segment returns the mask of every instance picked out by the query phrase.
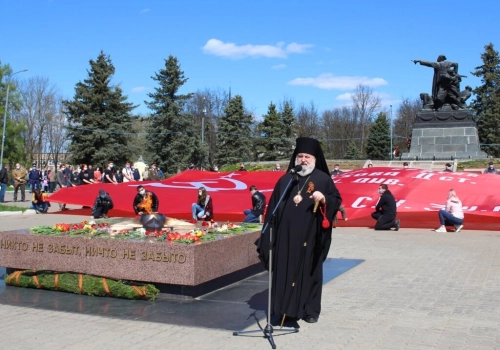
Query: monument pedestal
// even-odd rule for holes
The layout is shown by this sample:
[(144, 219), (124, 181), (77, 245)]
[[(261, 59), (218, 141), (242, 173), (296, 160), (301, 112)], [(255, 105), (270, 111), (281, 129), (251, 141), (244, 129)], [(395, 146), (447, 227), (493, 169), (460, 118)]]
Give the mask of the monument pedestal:
[(409, 153), (403, 153), (402, 158), (407, 159), (460, 159), (487, 158), (487, 154), (480, 150), (478, 134), (476, 126), (471, 113), (469, 110), (453, 110), (445, 111), (423, 110), (417, 113), (415, 125), (413, 127), (410, 151)]

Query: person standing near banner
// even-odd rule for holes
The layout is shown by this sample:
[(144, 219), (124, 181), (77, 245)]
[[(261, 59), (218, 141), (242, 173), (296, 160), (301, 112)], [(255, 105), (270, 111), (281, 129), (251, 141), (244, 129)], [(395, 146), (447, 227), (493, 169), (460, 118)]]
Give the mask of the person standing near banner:
[[(304, 320), (309, 323), (317, 323), (321, 310), (321, 301), (323, 270), (323, 263), (327, 256), (330, 247), (332, 230), (331, 223), (342, 201), (340, 194), (333, 182), (319, 141), (311, 138), (301, 137), (296, 140), (296, 147), (289, 163), (288, 172), (279, 179), (271, 196), (265, 220), (266, 229), (256, 242), (258, 255), (265, 267), (269, 271), (269, 254), (270, 228), (272, 229), (273, 243), (273, 253), (271, 307), (271, 315)], [(316, 213), (314, 207), (317, 202), (320, 207)], [(292, 178), (291, 185), (285, 193), (287, 185)], [(274, 218), (271, 214), (278, 205)], [(301, 170), (297, 171), (296, 165), (301, 165)], [(280, 198), (284, 194), (283, 201), (279, 203)], [(296, 174), (290, 173), (296, 170)]]
[(23, 167), (18, 163), (16, 163), (15, 168), (12, 172), (12, 177), (14, 180), (14, 193), (13, 198), (14, 202), (17, 202), (17, 197), (18, 191), (20, 188), (21, 196), (21, 201), (24, 202), (25, 200), (25, 188), (27, 172), (25, 168)]

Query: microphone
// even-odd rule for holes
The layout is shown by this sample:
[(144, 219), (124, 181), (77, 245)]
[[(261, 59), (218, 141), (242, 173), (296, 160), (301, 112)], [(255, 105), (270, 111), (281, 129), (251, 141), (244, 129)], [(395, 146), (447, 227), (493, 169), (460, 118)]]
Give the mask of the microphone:
[(302, 166), (300, 165), (301, 164), (297, 165), (289, 171), (290, 174), (294, 174), (301, 171), (302, 170)]

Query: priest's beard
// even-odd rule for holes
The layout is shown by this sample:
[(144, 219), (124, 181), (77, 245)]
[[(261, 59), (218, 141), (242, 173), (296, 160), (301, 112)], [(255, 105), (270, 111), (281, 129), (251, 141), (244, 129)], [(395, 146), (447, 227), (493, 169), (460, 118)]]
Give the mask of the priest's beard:
[(302, 170), (299, 172), (297, 172), (298, 175), (303, 177), (311, 174), (315, 168), (315, 161), (313, 161), (311, 160), (308, 165), (303, 164), (299, 162), (296, 159), (295, 165), (302, 165)]

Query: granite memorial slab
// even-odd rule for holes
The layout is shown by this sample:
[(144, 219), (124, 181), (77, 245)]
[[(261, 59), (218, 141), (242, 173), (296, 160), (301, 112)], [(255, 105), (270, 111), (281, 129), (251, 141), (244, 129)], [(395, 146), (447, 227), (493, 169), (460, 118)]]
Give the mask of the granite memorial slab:
[(245, 232), (237, 234), (219, 234), (217, 240), (185, 244), (168, 241), (162, 242), (148, 238), (141, 240), (121, 240), (110, 238), (64, 235), (60, 236), (36, 235), (27, 230), (0, 232), (0, 265), (12, 269), (52, 270), (62, 272), (72, 272), (100, 276), (113, 279), (145, 282), (164, 285), (160, 290), (177, 294), (194, 294), (186, 292), (191, 287), (199, 286), (243, 271), (262, 272), (254, 243), (261, 231)]

